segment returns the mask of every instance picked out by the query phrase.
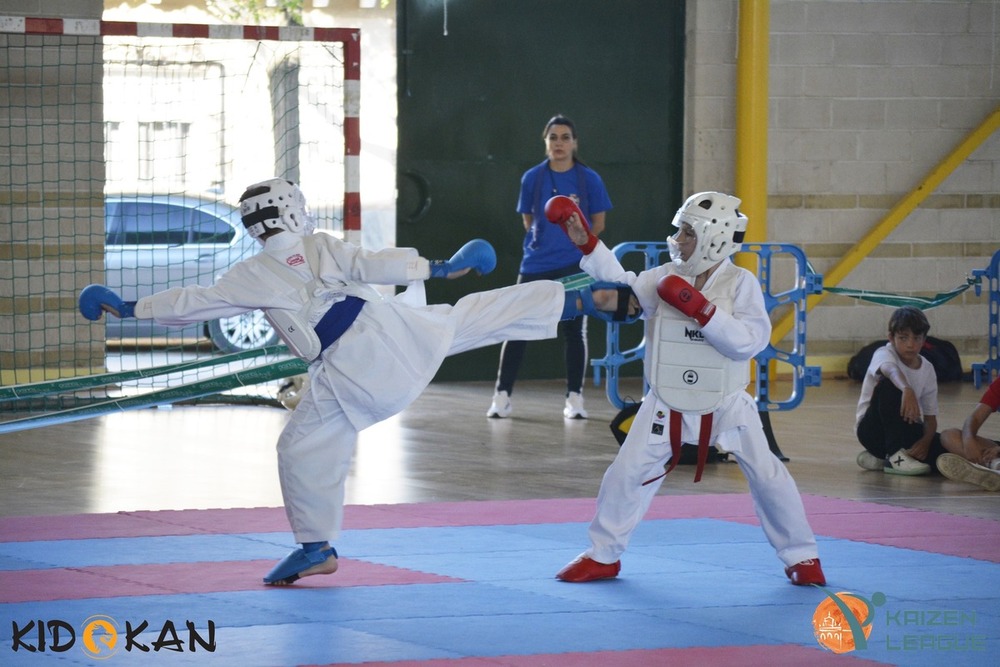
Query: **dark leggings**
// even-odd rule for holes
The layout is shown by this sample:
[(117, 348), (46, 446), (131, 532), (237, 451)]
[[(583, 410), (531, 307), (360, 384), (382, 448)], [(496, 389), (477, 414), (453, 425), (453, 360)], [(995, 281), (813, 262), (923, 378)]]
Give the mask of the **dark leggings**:
[[(559, 335), (565, 339), (565, 355), (567, 392), (581, 393), (587, 357), (587, 351), (585, 331), (585, 317), (561, 321), (558, 326)], [(502, 343), (496, 390), (512, 394), (513, 387), (526, 350), (527, 341), (507, 341)], [(542, 273), (519, 274), (517, 284), (541, 280), (553, 280), (581, 273), (578, 265), (574, 264), (562, 269)]]
[[(890, 380), (884, 379), (877, 383), (874, 389), (869, 407), (857, 427), (857, 438), (866, 450), (878, 458), (883, 459), (901, 449), (907, 449), (924, 436), (924, 423), (908, 423), (901, 416), (902, 393)], [(940, 441), (940, 435), (935, 433), (930, 445), (929, 453), (924, 462), (936, 467), (935, 462), (938, 456), (945, 452)]]

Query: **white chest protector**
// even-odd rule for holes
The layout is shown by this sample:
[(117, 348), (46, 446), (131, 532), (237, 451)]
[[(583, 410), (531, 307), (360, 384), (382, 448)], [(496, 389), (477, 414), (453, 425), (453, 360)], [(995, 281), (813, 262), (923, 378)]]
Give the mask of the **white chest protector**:
[[(714, 412), (720, 405), (725, 396), (745, 388), (749, 382), (749, 362), (732, 360), (718, 352), (704, 337), (698, 323), (664, 302), (658, 309), (646, 341), (646, 365), (647, 381), (660, 400), (673, 410), (684, 413), (702, 414)], [(702, 294), (719, 309), (731, 314), (733, 310), (733, 297), (737, 272), (723, 271)]]
[(299, 290), (304, 303), (301, 309), (297, 311), (282, 309), (270, 309), (263, 311), (266, 318), (293, 355), (310, 362), (316, 359), (322, 351), (322, 344), (310, 321), (314, 305), (312, 296), (323, 285), (316, 275), (319, 263), (318, 251), (313, 238), (307, 236), (303, 238), (306, 261), (313, 275), (313, 280), (304, 284), (277, 260), (269, 255), (262, 253), (263, 263), (276, 277)]

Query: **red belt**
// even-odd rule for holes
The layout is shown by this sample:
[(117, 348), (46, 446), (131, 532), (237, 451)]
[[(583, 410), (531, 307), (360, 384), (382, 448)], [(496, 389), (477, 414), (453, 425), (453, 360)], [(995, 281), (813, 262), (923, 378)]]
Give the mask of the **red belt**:
[[(682, 414), (671, 408), (669, 420), (669, 436), (672, 453), (669, 465), (665, 472), (641, 484), (645, 486), (662, 478), (674, 469), (680, 457), (681, 445)], [(713, 413), (701, 414), (701, 420), (698, 447), (697, 464), (694, 482), (699, 482), (708, 456), (713, 420)]]

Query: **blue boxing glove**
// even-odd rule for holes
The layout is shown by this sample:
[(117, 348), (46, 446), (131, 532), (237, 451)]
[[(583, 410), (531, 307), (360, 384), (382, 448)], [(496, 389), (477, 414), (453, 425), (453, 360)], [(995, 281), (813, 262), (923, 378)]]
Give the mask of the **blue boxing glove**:
[(93, 321), (99, 320), (105, 310), (119, 318), (134, 317), (134, 309), (136, 302), (127, 302), (122, 300), (120, 296), (106, 286), (97, 284), (90, 284), (81, 291), (79, 299), (79, 311), (87, 319)]
[(464, 245), (448, 260), (431, 260), (430, 265), (430, 278), (446, 278), (450, 275), (459, 272), (464, 272), (471, 269), (477, 271), (481, 276), (494, 271), (497, 262), (495, 250), (490, 243), (482, 239), (474, 239)]
[[(595, 282), (578, 290), (567, 290), (565, 294), (564, 310), (561, 316), (562, 320), (573, 319), (582, 315), (590, 315), (608, 322), (625, 323), (631, 323), (641, 318), (641, 309), (635, 296), (630, 286), (625, 284), (606, 282)], [(615, 293), (614, 304), (614, 310), (603, 310), (598, 308), (594, 298), (594, 291), (611, 291)]]

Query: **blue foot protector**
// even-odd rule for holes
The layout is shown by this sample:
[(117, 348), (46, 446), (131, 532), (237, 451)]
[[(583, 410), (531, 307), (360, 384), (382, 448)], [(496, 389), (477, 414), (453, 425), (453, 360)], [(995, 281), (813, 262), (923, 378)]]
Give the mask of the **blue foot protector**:
[(337, 554), (335, 548), (326, 545), (326, 548), (308, 551), (302, 548), (297, 549), (291, 552), (274, 567), (263, 579), (265, 584), (288, 585), (299, 579), (302, 572), (314, 566), (325, 562), (332, 557), (336, 560)]

